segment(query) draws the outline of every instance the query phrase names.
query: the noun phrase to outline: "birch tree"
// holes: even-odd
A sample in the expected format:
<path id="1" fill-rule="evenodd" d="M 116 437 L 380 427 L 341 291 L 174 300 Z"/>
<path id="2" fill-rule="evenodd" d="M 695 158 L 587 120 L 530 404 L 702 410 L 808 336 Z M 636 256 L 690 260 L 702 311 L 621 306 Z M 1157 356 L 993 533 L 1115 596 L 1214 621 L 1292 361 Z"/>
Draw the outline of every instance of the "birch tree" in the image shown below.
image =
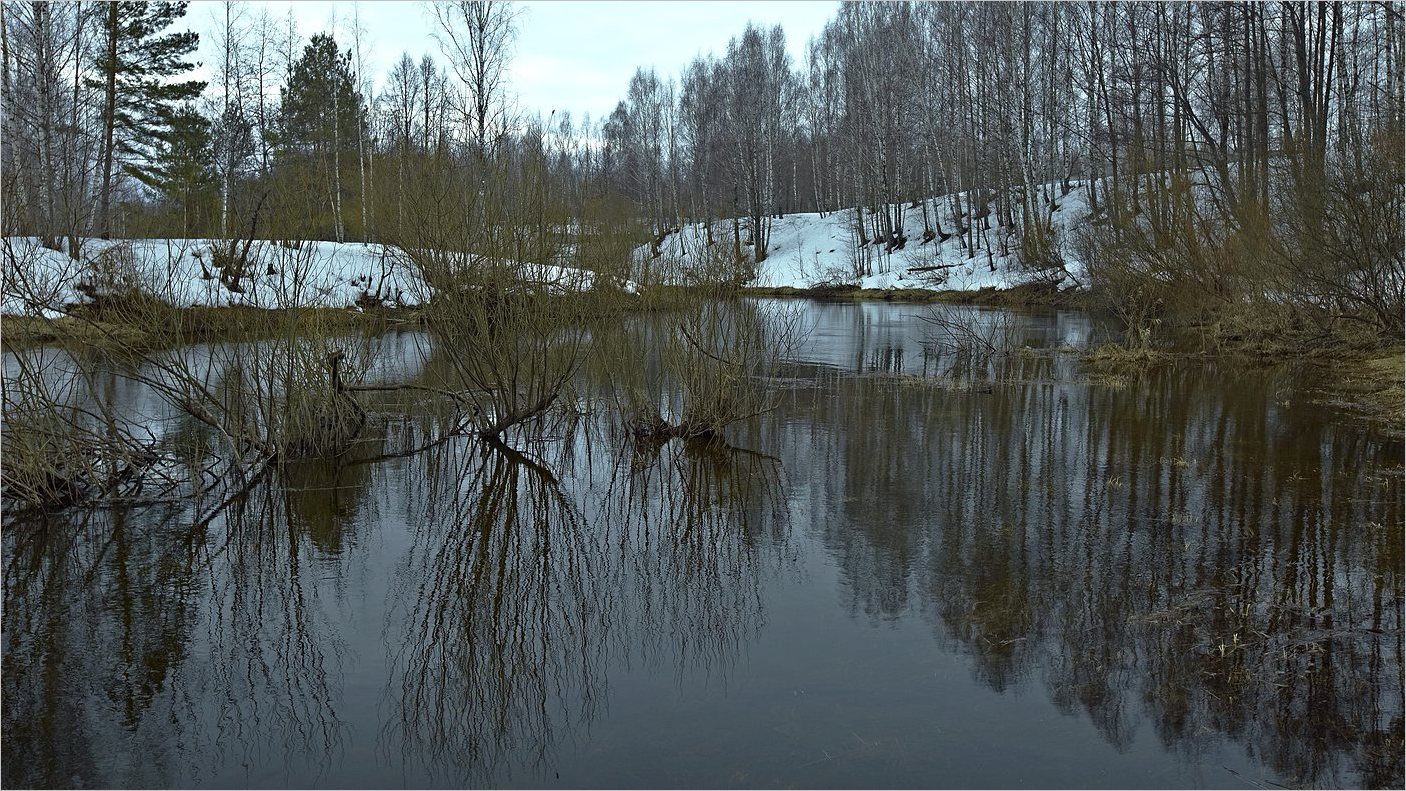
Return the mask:
<path id="1" fill-rule="evenodd" d="M 490 146 L 495 136 L 506 128 L 508 109 L 504 88 L 505 75 L 515 37 L 516 8 L 502 0 L 454 0 L 432 3 L 430 7 L 438 28 L 436 36 L 461 89 L 459 110 L 470 150 L 482 161 L 488 157 Z"/>

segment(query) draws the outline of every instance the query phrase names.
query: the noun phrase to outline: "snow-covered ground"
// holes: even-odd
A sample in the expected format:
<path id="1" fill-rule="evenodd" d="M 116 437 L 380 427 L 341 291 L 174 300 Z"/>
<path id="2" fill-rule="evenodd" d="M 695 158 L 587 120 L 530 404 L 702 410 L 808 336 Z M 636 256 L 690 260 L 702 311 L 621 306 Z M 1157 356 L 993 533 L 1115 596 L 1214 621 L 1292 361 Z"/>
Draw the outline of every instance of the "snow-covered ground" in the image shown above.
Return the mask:
<path id="1" fill-rule="evenodd" d="M 242 272 L 222 271 L 210 240 L 154 239 L 123 241 L 85 240 L 81 260 L 41 247 L 35 238 L 14 237 L 0 240 L 3 274 L 0 313 L 57 316 L 95 296 L 139 289 L 179 306 L 326 307 L 414 306 L 427 302 L 434 292 L 401 249 L 376 244 L 253 241 Z M 1036 192 L 1057 195 L 1054 208 L 1037 199 L 1041 211 L 1048 211 L 1064 269 L 1037 270 L 1020 260 L 1020 240 L 996 225 L 993 210 L 990 229 L 973 224 L 970 249 L 959 238 L 949 195 L 927 201 L 929 215 L 947 236 L 924 241 L 923 209 L 906 205 L 901 208 L 905 244 L 892 250 L 888 243 L 858 245 L 854 210 L 793 214 L 772 221 L 768 255 L 746 285 L 771 288 L 787 287 L 854 286 L 871 289 L 917 288 L 963 290 L 1010 287 L 1039 278 L 1068 286 L 1083 281 L 1084 267 L 1071 247 L 1072 231 L 1090 220 L 1086 185 L 1078 183 L 1064 196 L 1057 187 Z M 709 278 L 706 272 L 731 271 L 731 240 L 731 221 L 715 221 L 711 247 L 702 224 L 690 224 L 666 236 L 655 257 L 647 244 L 635 250 L 635 271 L 672 272 L 665 280 L 686 282 Z M 589 290 L 599 282 L 597 273 L 571 267 L 498 261 L 527 282 L 545 283 L 558 292 Z M 637 289 L 628 280 L 615 285 L 630 293 Z"/>
<path id="2" fill-rule="evenodd" d="M 1070 248 L 1071 231 L 1088 220 L 1090 212 L 1086 187 L 1081 183 L 1061 197 L 1057 185 L 1048 192 L 1057 196 L 1050 217 L 1065 269 L 1038 273 L 1019 260 L 1019 238 L 1008 237 L 1004 256 L 993 207 L 990 229 L 972 228 L 974 253 L 967 250 L 957 236 L 948 195 L 928 202 L 929 214 L 949 237 L 924 241 L 923 208 L 902 206 L 904 246 L 890 251 L 885 244 L 858 245 L 854 210 L 793 214 L 773 220 L 768 254 L 747 286 L 807 288 L 843 285 L 874 289 L 925 288 L 929 289 L 972 290 L 988 287 L 1007 288 L 1041 277 L 1068 286 L 1081 281 L 1084 267 Z M 700 262 L 727 256 L 731 249 L 731 220 L 713 222 L 714 244 L 710 248 L 703 224 L 690 224 L 667 236 L 654 258 L 646 244 L 636 251 L 636 269 L 646 266 L 683 273 L 695 272 Z M 1042 211 L 1049 211 L 1048 204 L 1037 199 Z"/>
<path id="3" fill-rule="evenodd" d="M 10 315 L 62 315 L 69 306 L 84 304 L 95 296 L 137 289 L 157 296 L 179 307 L 236 305 L 266 308 L 317 307 L 349 308 L 415 306 L 431 298 L 432 290 L 400 249 L 376 244 L 301 241 L 292 246 L 270 241 L 253 241 L 242 272 L 221 271 L 209 240 L 153 239 L 122 241 L 84 240 L 81 259 L 75 261 L 65 253 L 42 248 L 36 239 L 19 237 L 0 240 L 0 254 L 3 258 L 3 292 L 0 296 L 0 312 Z M 596 285 L 596 272 L 551 265 L 497 262 L 508 266 L 524 281 L 547 284 L 552 290 L 562 292 L 589 290 Z M 617 285 L 628 293 L 636 290 L 629 281 Z"/>

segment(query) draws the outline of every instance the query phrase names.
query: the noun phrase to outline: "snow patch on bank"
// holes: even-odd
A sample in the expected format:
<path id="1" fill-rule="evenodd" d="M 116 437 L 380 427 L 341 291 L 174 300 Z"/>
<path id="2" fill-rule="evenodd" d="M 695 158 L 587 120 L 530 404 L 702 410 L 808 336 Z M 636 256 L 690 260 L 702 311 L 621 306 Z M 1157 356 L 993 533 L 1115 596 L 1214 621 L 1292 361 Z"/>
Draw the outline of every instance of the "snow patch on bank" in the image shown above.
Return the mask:
<path id="1" fill-rule="evenodd" d="M 73 260 L 67 253 L 43 248 L 35 238 L 15 237 L 3 239 L 3 289 L 0 293 L 0 312 L 11 315 L 61 316 L 74 306 L 86 304 L 101 296 L 139 291 L 156 296 L 178 307 L 241 306 L 274 309 L 301 307 L 348 308 L 407 307 L 425 304 L 434 294 L 402 249 L 378 244 L 307 241 L 290 243 L 253 241 L 240 272 L 220 267 L 220 241 L 178 239 L 84 240 L 80 260 Z M 570 267 L 484 259 L 483 263 L 509 267 L 521 281 L 546 285 L 554 293 L 582 292 L 597 287 L 598 273 Z M 614 285 L 630 294 L 637 292 L 633 283 L 625 281 Z"/>
<path id="2" fill-rule="evenodd" d="M 749 287 L 803 289 L 830 286 L 855 286 L 868 289 L 914 289 L 973 290 L 991 287 L 1004 289 L 1041 279 L 1065 287 L 1083 282 L 1085 268 L 1071 247 L 1072 230 L 1088 222 L 1091 215 L 1086 185 L 1071 183 L 1072 190 L 1062 196 L 1059 184 L 1036 189 L 1038 210 L 1047 212 L 1053 229 L 1053 244 L 1063 262 L 1063 269 L 1033 268 L 1020 259 L 1020 239 L 997 225 L 994 203 L 990 204 L 989 229 L 977 220 L 970 229 L 968 246 L 957 234 L 958 225 L 953 216 L 953 195 L 926 201 L 929 219 L 948 236 L 936 235 L 926 242 L 923 206 L 901 206 L 903 244 L 897 248 L 885 242 L 860 244 L 854 208 L 824 213 L 795 213 L 773 220 L 767 258 L 742 278 Z M 649 244 L 635 250 L 634 268 L 640 278 L 653 274 L 682 282 L 705 278 L 704 272 L 727 271 L 733 243 L 731 219 L 712 223 L 713 244 L 709 245 L 706 227 L 702 223 L 689 224 L 667 235 L 654 256 Z M 969 203 L 967 193 L 957 196 L 964 207 Z M 1042 196 L 1055 195 L 1053 208 Z"/>

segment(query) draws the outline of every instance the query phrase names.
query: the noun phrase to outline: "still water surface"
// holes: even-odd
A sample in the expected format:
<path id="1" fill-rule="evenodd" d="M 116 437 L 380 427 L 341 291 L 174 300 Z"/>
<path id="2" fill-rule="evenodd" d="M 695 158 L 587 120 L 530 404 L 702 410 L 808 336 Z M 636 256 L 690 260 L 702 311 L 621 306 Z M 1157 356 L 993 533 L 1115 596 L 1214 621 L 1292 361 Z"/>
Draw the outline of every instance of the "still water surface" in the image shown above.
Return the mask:
<path id="1" fill-rule="evenodd" d="M 5 531 L 3 770 L 6 786 L 369 787 L 489 785 L 507 787 L 1133 787 L 1402 786 L 1402 445 L 1331 419 L 1300 397 L 1291 376 L 1193 363 L 1093 381 L 1074 352 L 1094 331 L 1080 313 L 981 314 L 1005 353 L 980 361 L 946 347 L 912 305 L 797 303 L 810 331 L 794 365 L 775 381 L 778 408 L 729 431 L 732 450 L 681 444 L 638 447 L 583 395 L 583 414 L 530 443 L 533 464 L 464 438 L 399 457 L 423 438 L 416 419 L 393 420 L 343 464 L 298 464 L 270 476 L 209 524 L 194 524 L 190 503 L 62 516 Z M 416 337 L 387 337 L 391 364 L 411 367 Z M 108 394 L 152 410 L 150 395 L 127 386 Z"/>

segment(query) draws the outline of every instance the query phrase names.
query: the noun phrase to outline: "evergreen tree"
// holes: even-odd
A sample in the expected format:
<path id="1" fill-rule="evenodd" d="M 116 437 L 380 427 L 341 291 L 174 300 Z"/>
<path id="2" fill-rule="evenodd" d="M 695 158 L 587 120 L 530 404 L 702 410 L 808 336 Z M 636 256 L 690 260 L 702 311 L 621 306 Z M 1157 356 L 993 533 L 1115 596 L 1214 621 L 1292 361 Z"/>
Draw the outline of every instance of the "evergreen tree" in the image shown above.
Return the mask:
<path id="1" fill-rule="evenodd" d="M 362 97 L 357 90 L 349 52 L 341 52 L 333 38 L 326 33 L 313 36 L 289 74 L 287 85 L 282 88 L 279 143 L 284 156 L 307 167 L 310 183 L 320 182 L 329 204 L 320 208 L 331 209 L 333 238 L 340 241 L 345 237 L 343 217 L 342 163 L 355 161 L 357 142 L 365 132 L 366 114 Z"/>
<path id="2" fill-rule="evenodd" d="M 189 106 L 183 106 L 169 118 L 169 129 L 163 136 L 157 148 L 157 165 L 141 174 L 143 181 L 159 191 L 168 204 L 178 206 L 180 211 L 182 235 L 189 238 L 205 217 L 204 210 L 212 204 L 218 184 L 215 163 L 210 122 Z"/>
<path id="3" fill-rule="evenodd" d="M 126 1 L 99 4 L 93 8 L 104 37 L 93 64 L 98 76 L 89 83 L 104 93 L 103 132 L 99 153 L 102 182 L 100 197 L 99 233 L 106 238 L 110 233 L 113 179 L 119 169 L 149 183 L 155 177 L 156 150 L 178 115 L 178 104 L 197 97 L 206 85 L 202 80 L 173 81 L 169 79 L 188 72 L 194 65 L 185 58 L 197 48 L 198 35 L 191 31 L 163 33 L 186 12 L 187 2 L 154 2 Z"/>

